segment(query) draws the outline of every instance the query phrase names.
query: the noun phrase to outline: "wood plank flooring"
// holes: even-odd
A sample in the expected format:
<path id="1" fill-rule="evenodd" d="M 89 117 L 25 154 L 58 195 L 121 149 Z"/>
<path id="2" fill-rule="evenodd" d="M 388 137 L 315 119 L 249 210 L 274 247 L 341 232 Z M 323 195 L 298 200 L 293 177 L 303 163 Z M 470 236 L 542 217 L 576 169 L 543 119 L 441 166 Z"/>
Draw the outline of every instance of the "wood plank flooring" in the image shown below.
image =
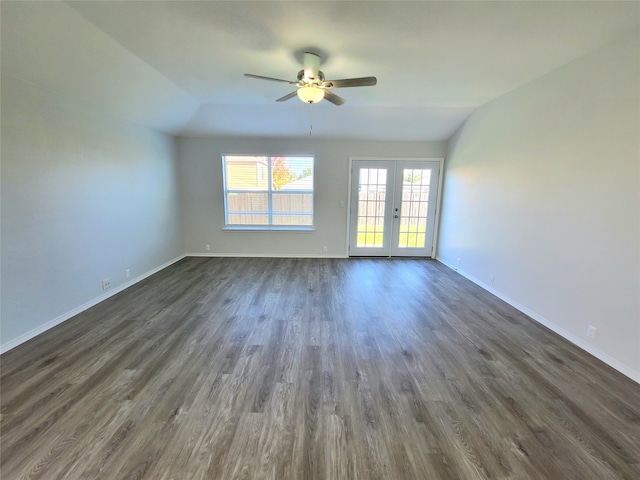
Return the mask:
<path id="1" fill-rule="evenodd" d="M 27 478 L 52 479 L 399 479 L 563 479 L 640 479 L 640 386 L 618 373 L 437 262 L 424 260 L 324 259 L 187 258 L 0 357 L 1 365 L 1 479 Z"/>

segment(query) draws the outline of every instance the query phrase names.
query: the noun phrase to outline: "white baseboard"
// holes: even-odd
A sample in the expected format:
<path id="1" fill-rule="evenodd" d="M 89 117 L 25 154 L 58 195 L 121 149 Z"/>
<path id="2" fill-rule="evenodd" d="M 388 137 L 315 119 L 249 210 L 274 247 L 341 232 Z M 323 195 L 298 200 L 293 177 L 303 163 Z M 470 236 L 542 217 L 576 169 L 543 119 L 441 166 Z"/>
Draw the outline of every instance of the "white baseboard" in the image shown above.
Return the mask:
<path id="1" fill-rule="evenodd" d="M 236 253 L 188 253 L 184 256 L 191 257 L 217 257 L 226 258 L 230 257 L 243 258 L 299 258 L 336 259 L 341 259 L 348 258 L 348 255 L 324 254 L 258 254 Z"/>
<path id="2" fill-rule="evenodd" d="M 635 371 L 631 368 L 624 364 L 580 338 L 534 311 L 514 300 L 485 283 L 443 260 L 437 256 L 436 258 L 439 262 L 455 271 L 482 288 L 489 292 L 559 335 L 569 341 L 636 382 L 640 384 L 640 372 Z"/>
<path id="3" fill-rule="evenodd" d="M 134 278 L 123 284 L 118 286 L 59 316 L 15 338 L 4 344 L 0 345 L 0 354 L 4 353 L 58 325 L 80 313 L 111 297 L 150 276 L 160 271 L 185 257 L 187 255 L 181 255 L 145 273 Z"/>

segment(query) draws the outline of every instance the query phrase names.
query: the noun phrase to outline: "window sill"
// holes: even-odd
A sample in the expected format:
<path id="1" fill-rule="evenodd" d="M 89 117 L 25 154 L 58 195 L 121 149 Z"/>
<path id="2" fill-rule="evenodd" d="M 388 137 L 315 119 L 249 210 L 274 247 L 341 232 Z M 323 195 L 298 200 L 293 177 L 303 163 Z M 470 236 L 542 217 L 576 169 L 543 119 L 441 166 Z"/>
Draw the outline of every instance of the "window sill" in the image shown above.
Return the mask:
<path id="1" fill-rule="evenodd" d="M 315 227 L 311 226 L 307 227 L 281 226 L 226 226 L 221 230 L 225 231 L 238 232 L 270 232 L 274 231 L 295 232 L 306 233 L 315 232 Z"/>

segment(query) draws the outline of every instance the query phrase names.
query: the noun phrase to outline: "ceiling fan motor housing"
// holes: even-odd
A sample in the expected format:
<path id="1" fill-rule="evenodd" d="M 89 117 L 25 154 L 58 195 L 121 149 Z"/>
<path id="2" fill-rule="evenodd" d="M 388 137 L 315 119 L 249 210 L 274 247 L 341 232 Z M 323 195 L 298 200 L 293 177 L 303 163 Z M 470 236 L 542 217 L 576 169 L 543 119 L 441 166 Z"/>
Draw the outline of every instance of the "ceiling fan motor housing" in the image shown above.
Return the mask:
<path id="1" fill-rule="evenodd" d="M 320 57 L 313 53 L 309 52 L 305 52 L 303 58 L 303 74 L 306 79 L 311 81 L 315 81 L 319 75 Z"/>
<path id="2" fill-rule="evenodd" d="M 316 77 L 309 77 L 305 75 L 305 70 L 299 70 L 297 77 L 298 81 L 308 85 L 319 85 L 323 83 L 325 79 L 325 74 L 321 71 L 317 71 Z"/>

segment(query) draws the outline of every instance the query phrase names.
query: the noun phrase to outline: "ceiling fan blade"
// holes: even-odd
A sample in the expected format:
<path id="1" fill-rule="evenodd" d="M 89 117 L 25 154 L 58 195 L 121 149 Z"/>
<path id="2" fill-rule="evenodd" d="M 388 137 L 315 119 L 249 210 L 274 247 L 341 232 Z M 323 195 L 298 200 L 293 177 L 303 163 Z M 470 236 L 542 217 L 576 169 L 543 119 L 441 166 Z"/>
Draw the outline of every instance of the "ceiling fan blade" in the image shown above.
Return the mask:
<path id="1" fill-rule="evenodd" d="M 344 104 L 346 100 L 330 91 L 325 89 L 324 92 L 324 99 L 338 106 Z"/>
<path id="2" fill-rule="evenodd" d="M 243 75 L 246 77 L 259 79 L 273 81 L 291 84 L 296 86 L 297 82 L 290 81 L 288 80 L 280 79 L 258 75 L 246 73 Z"/>
<path id="3" fill-rule="evenodd" d="M 288 100 L 296 96 L 297 95 L 297 91 L 294 91 L 276 100 L 276 102 L 283 102 Z"/>
<path id="4" fill-rule="evenodd" d="M 354 78 L 349 79 L 329 80 L 325 81 L 324 84 L 325 88 L 341 88 L 350 87 L 369 86 L 373 86 L 377 84 L 377 78 L 372 76 L 368 77 Z"/>

